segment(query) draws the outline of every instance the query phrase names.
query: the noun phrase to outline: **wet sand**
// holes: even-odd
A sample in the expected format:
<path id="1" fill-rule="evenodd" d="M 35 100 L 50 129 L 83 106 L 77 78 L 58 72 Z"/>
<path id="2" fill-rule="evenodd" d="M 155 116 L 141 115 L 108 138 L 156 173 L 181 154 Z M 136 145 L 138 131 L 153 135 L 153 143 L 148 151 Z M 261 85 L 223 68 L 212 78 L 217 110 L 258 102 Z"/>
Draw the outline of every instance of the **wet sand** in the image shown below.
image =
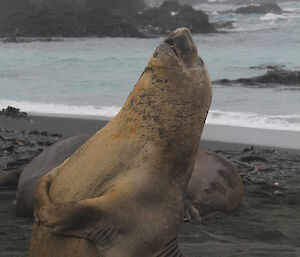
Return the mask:
<path id="1" fill-rule="evenodd" d="M 245 186 L 245 196 L 239 208 L 233 212 L 224 214 L 218 213 L 204 217 L 199 225 L 183 224 L 180 234 L 180 240 L 181 248 L 186 257 L 300 257 L 300 142 L 298 133 L 285 132 L 277 141 L 282 141 L 285 136 L 292 139 L 285 144 L 262 146 L 262 138 L 271 142 L 276 140 L 276 135 L 260 130 L 251 130 L 239 128 L 226 128 L 215 126 L 206 126 L 203 139 L 200 146 L 215 151 L 234 163 L 238 167 Z M 28 256 L 28 250 L 31 238 L 32 220 L 27 218 L 19 218 L 15 216 L 13 205 L 15 188 L 0 188 L 0 257 Z M 35 130 L 61 134 L 66 137 L 82 133 L 93 133 L 105 125 L 107 121 L 103 120 L 68 118 L 55 118 L 39 116 L 31 116 L 29 120 L 16 120 L 0 117 L 0 127 L 16 131 L 30 131 Z M 250 140 L 250 144 L 243 144 L 238 140 L 231 140 L 246 137 Z M 253 149 L 249 145 L 255 145 Z"/>

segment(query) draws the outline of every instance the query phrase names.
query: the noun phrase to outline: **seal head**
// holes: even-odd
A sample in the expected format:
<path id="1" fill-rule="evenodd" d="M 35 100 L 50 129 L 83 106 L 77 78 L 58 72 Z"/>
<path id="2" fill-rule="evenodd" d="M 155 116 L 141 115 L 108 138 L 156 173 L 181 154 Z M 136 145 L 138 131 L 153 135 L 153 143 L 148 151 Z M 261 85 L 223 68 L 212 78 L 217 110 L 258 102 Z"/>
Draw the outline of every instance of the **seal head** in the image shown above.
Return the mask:
<path id="1" fill-rule="evenodd" d="M 161 58 L 159 57 L 169 58 L 165 61 L 161 60 L 161 64 L 169 63 L 170 59 L 174 59 L 185 66 L 190 68 L 195 66 L 199 66 L 199 64 L 203 63 L 198 55 L 196 46 L 195 45 L 190 32 L 187 28 L 179 28 L 172 32 L 164 42 L 164 43 L 159 46 L 155 51 L 153 55 L 154 58 Z"/>

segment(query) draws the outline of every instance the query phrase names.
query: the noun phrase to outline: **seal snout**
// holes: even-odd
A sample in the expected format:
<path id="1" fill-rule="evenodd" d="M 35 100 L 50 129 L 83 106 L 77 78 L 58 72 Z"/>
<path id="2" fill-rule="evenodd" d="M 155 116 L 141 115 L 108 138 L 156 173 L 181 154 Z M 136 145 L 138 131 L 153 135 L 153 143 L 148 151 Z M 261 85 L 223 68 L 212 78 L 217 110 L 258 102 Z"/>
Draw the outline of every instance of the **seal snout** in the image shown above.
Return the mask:
<path id="1" fill-rule="evenodd" d="M 164 42 L 169 45 L 177 57 L 181 58 L 187 65 L 191 65 L 194 63 L 198 56 L 197 51 L 197 49 L 192 38 L 191 31 L 187 28 L 178 28 L 170 34 L 166 40 Z"/>

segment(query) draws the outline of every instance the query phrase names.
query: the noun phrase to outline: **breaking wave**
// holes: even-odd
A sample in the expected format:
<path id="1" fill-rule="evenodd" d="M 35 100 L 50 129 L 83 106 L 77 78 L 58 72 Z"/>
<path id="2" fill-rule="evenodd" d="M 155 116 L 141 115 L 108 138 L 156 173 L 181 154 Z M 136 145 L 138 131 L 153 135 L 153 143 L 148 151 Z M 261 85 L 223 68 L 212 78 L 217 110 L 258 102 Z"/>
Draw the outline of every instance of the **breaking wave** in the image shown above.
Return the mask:
<path id="1" fill-rule="evenodd" d="M 277 130 L 292 131 L 300 131 L 300 114 L 278 115 L 271 115 L 254 113 L 225 111 L 217 110 L 210 110 L 207 120 L 207 124 L 242 127 Z M 121 107 L 119 106 L 105 106 L 83 105 L 71 105 L 48 103 L 39 103 L 26 101 L 0 100 L 0 108 L 6 108 L 7 106 L 11 106 L 19 108 L 23 111 L 33 114 L 38 114 L 58 116 L 84 116 L 105 117 L 110 118 L 116 115 L 119 111 Z"/>
<path id="2" fill-rule="evenodd" d="M 255 128 L 264 129 L 274 130 L 295 131 L 300 131 L 300 114 L 280 115 L 270 115 L 254 113 L 236 112 L 231 112 L 216 110 L 210 110 L 206 123 L 210 124 L 241 127 Z"/>

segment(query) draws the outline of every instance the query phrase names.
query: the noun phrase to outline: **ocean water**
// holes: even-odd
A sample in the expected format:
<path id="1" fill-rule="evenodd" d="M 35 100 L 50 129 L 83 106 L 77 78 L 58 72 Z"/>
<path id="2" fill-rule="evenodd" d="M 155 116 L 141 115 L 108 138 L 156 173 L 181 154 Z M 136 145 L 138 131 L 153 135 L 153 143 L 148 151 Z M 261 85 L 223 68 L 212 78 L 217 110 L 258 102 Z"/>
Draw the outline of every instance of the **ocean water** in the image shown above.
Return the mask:
<path id="1" fill-rule="evenodd" d="M 16 44 L 12 43 L 0 43 L 0 109 L 11 105 L 28 112 L 56 115 L 84 115 L 112 117 L 117 113 L 138 79 L 154 49 L 164 39 L 106 38 L 82 38 L 78 39 L 65 39 L 60 42 L 40 42 Z M 269 13 L 264 15 L 246 15 L 224 14 L 219 11 L 238 8 L 228 4 L 203 4 L 195 7 L 208 12 L 212 21 L 225 20 L 234 21 L 234 28 L 217 34 L 201 35 L 194 35 L 199 54 L 205 62 L 212 80 L 227 78 L 231 79 L 243 77 L 249 77 L 265 73 L 267 71 L 250 69 L 251 66 L 262 65 L 285 65 L 287 69 L 300 70 L 300 2 L 288 2 L 279 4 L 285 11 L 279 15 Z M 247 88 L 240 86 L 228 87 L 220 85 L 213 85 L 213 103 L 207 121 L 210 124 L 294 131 L 300 131 L 300 87 L 278 86 L 271 88 Z"/>

